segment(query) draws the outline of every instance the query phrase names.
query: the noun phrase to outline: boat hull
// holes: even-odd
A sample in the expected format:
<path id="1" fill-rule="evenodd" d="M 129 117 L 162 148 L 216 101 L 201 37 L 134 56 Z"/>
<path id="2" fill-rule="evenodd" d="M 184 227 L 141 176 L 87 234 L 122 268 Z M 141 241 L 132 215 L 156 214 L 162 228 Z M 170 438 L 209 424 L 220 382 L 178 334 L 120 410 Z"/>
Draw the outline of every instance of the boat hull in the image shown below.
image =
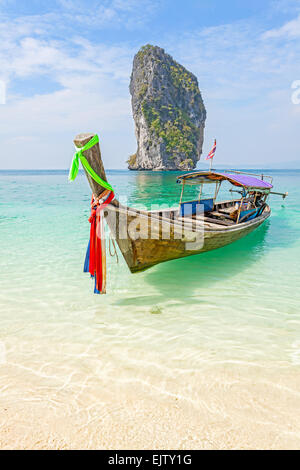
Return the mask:
<path id="1" fill-rule="evenodd" d="M 131 272 L 136 273 L 146 270 L 160 263 L 194 255 L 221 248 L 238 240 L 252 232 L 267 220 L 271 213 L 269 205 L 261 216 L 248 222 L 233 225 L 229 227 L 219 226 L 199 220 L 186 220 L 178 218 L 173 220 L 157 213 L 140 211 L 119 205 L 118 201 L 116 201 L 105 209 L 106 220 L 111 232 L 119 247 Z"/>

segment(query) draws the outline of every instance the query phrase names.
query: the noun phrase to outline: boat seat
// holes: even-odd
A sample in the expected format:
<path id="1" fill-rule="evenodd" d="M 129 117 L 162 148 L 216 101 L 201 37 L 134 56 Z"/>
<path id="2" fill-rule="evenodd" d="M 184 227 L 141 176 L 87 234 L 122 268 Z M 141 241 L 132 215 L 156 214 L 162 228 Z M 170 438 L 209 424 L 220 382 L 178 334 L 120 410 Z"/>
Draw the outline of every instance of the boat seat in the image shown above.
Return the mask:
<path id="1" fill-rule="evenodd" d="M 212 198 L 208 199 L 202 199 L 199 201 L 192 201 L 182 202 L 180 205 L 180 217 L 189 216 L 194 216 L 194 215 L 212 211 L 214 206 L 214 200 L 215 199 Z"/>

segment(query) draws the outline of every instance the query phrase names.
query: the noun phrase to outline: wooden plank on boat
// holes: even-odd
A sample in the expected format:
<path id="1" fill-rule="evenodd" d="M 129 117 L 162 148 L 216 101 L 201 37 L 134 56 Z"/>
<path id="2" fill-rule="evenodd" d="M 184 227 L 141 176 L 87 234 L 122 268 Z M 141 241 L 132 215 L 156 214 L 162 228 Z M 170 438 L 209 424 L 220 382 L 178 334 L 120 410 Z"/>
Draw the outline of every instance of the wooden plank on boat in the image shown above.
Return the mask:
<path id="1" fill-rule="evenodd" d="M 210 213 L 210 214 L 217 217 L 229 219 L 231 220 L 231 218 L 229 214 L 224 213 L 220 211 L 221 212 L 215 211 L 211 212 Z"/>
<path id="2" fill-rule="evenodd" d="M 226 214 L 224 215 L 231 215 L 229 214 L 235 211 L 235 208 L 232 206 L 227 208 L 221 209 L 218 208 L 218 213 L 219 211 L 222 215 Z"/>
<path id="3" fill-rule="evenodd" d="M 201 220 L 215 224 L 220 225 L 230 226 L 235 224 L 235 222 L 230 220 L 225 220 L 215 219 L 210 217 L 204 216 L 206 217 L 201 217 Z M 200 220 L 200 217 L 199 218 Z"/>

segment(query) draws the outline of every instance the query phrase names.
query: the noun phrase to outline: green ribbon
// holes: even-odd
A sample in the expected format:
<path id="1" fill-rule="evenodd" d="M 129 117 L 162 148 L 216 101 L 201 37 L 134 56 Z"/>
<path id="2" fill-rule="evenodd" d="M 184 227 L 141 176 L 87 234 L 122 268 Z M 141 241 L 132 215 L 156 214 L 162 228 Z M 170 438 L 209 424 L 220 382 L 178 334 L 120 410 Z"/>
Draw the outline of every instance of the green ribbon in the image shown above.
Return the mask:
<path id="1" fill-rule="evenodd" d="M 79 159 L 83 167 L 92 178 L 100 185 L 108 190 L 113 191 L 113 189 L 111 185 L 102 179 L 97 175 L 93 169 L 89 164 L 86 158 L 84 157 L 83 152 L 91 148 L 99 142 L 99 138 L 96 134 L 85 146 L 80 149 L 76 148 L 77 152 L 74 155 L 72 163 L 69 174 L 69 180 L 73 182 L 76 178 L 79 170 Z"/>

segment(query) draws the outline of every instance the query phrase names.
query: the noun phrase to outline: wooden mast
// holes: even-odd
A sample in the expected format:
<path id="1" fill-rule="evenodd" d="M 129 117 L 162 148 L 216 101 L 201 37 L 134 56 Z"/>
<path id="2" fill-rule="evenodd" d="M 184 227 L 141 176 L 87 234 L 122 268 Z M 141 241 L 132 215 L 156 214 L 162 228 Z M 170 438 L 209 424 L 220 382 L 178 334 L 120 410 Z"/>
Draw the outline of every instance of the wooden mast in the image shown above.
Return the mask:
<path id="1" fill-rule="evenodd" d="M 102 161 L 100 147 L 99 142 L 91 148 L 85 151 L 83 154 L 92 168 L 101 179 L 107 181 L 106 175 Z M 91 133 L 83 133 L 77 135 L 74 140 L 74 143 L 77 148 L 82 148 L 96 135 Z M 96 198 L 106 189 L 94 181 L 91 177 L 85 170 L 86 175 L 93 193 Z"/>

